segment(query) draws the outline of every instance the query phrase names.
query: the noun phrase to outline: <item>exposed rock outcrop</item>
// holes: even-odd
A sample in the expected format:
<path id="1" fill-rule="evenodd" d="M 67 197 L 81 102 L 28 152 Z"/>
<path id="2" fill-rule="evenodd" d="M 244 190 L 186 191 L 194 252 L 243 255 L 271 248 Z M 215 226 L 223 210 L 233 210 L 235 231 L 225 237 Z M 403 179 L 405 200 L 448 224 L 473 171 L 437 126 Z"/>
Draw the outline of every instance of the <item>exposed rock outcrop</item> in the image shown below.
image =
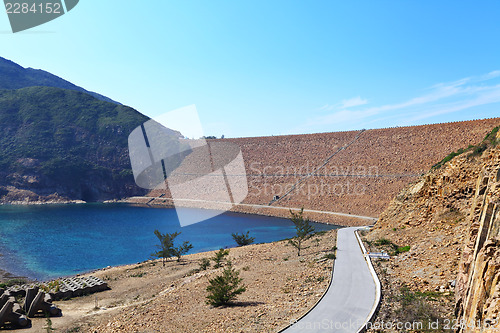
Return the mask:
<path id="1" fill-rule="evenodd" d="M 497 128 L 478 145 L 469 149 L 438 168 L 433 169 L 399 194 L 384 212 L 375 227 L 367 236 L 367 240 L 375 243 L 383 238 L 400 246 L 410 246 L 410 250 L 393 258 L 385 268 L 389 281 L 399 283 L 420 292 L 437 292 L 444 296 L 455 292 L 454 315 L 451 310 L 451 304 L 446 305 L 449 309 L 448 318 L 457 320 L 450 322 L 461 332 L 494 331 L 499 329 L 500 295 L 500 138 Z"/>
<path id="2" fill-rule="evenodd" d="M 500 222 L 500 149 L 495 149 L 490 152 L 481 166 L 481 170 L 475 186 L 475 194 L 468 218 L 469 229 L 459 269 L 456 292 L 456 314 L 458 319 L 466 325 L 461 325 L 460 331 L 467 332 L 477 331 L 479 329 L 500 328 Z"/>

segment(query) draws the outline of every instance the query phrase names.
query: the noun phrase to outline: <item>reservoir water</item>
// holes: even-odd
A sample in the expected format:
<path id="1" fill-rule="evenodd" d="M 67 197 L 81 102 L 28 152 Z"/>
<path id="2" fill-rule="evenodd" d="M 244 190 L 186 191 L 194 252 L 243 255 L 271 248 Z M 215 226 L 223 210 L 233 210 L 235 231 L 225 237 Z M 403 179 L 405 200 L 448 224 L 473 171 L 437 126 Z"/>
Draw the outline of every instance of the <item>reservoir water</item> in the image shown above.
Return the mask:
<path id="1" fill-rule="evenodd" d="M 255 237 L 255 243 L 265 243 L 292 237 L 296 234 L 294 227 L 290 220 L 270 217 L 232 213 L 226 213 L 200 223 L 180 228 L 175 209 L 138 207 L 117 204 L 86 204 L 81 205 L 11 206 L 0 206 L 0 268 L 21 276 L 44 280 L 71 275 L 110 266 L 134 263 L 150 259 L 151 253 L 156 251 L 155 245 L 160 243 L 154 234 L 155 228 L 163 233 L 182 232 L 176 239 L 176 245 L 186 240 L 191 242 L 194 247 L 190 253 L 209 251 L 236 245 L 232 238 L 231 233 L 250 231 L 250 236 Z M 316 231 L 330 230 L 338 227 L 329 225 L 314 223 Z M 202 210 L 183 208 L 191 214 L 203 214 Z"/>

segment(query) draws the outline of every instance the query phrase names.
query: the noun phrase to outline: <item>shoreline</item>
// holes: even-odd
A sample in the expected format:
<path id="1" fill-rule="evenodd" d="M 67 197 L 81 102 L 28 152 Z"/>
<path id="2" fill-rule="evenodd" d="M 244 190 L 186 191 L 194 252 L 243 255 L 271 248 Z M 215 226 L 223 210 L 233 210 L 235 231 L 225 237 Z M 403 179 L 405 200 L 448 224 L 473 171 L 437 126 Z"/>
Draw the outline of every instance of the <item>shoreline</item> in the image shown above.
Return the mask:
<path id="1" fill-rule="evenodd" d="M 0 266 L 0 283 L 4 283 L 10 280 L 15 279 L 22 279 L 27 281 L 25 282 L 48 282 L 61 279 L 73 277 L 84 276 L 95 273 L 99 272 L 103 272 L 110 269 L 114 269 L 125 268 L 131 266 L 146 264 L 150 262 L 155 262 L 161 259 L 146 259 L 146 260 L 137 262 L 127 263 L 115 265 L 109 265 L 105 267 L 97 268 L 88 270 L 73 274 L 67 275 L 63 275 L 56 277 L 48 279 L 38 280 L 38 279 L 26 276 L 22 276 L 14 274 L 8 271 L 4 268 Z M 186 254 L 182 257 L 189 256 L 209 255 L 218 250 L 207 250 L 205 251 L 195 252 Z M 284 241 L 286 239 L 274 240 L 276 241 L 256 243 L 251 245 L 270 245 Z M 343 226 L 334 225 L 338 228 L 333 228 L 326 231 L 337 230 L 344 228 Z M 231 247 L 227 246 L 223 248 L 228 250 L 238 248 L 236 245 Z M 176 260 L 167 260 L 167 262 L 172 262 Z M 318 222 L 310 221 L 317 224 Z M 3 256 L 0 252 L 0 257 Z"/>
<path id="2" fill-rule="evenodd" d="M 4 202 L 0 202 L 0 206 L 34 206 L 53 205 L 60 205 L 81 204 L 89 204 L 88 202 L 81 200 L 56 201 L 52 201 L 48 200 L 50 201 L 20 201 Z"/>
<path id="3" fill-rule="evenodd" d="M 16 279 L 22 279 L 27 281 L 28 282 L 33 280 L 29 278 L 24 276 L 19 276 L 0 268 L 0 283 L 5 283 L 11 280 Z"/>
<path id="4" fill-rule="evenodd" d="M 278 206 L 273 206 L 253 204 L 246 204 L 242 203 L 228 206 L 228 203 L 218 202 L 195 202 L 195 200 L 188 200 L 184 203 L 177 203 L 177 207 L 198 209 L 217 210 L 221 210 L 227 212 L 242 214 L 281 218 L 289 219 L 289 210 L 299 211 L 299 208 Z M 149 208 L 175 208 L 174 204 L 166 201 L 174 201 L 170 198 L 148 197 L 127 197 L 129 198 L 108 200 L 97 202 L 88 202 L 81 200 L 57 201 L 36 201 L 28 202 L 24 201 L 4 202 L 0 202 L 0 207 L 5 206 L 21 207 L 34 206 L 55 206 L 59 205 L 112 204 L 124 204 L 134 206 Z M 360 216 L 349 213 L 343 213 L 308 209 L 304 209 L 304 216 L 310 219 L 311 222 L 344 227 L 373 225 L 378 219 L 378 217 Z"/>
<path id="5" fill-rule="evenodd" d="M 144 260 L 144 261 L 120 264 L 116 265 L 109 265 L 105 267 L 96 268 L 69 275 L 63 275 L 52 278 L 39 280 L 37 278 L 15 274 L 7 268 L 0 266 L 0 283 L 4 283 L 14 279 L 22 279 L 28 282 L 34 281 L 45 282 L 51 281 L 64 278 L 91 274 L 94 273 L 104 271 L 111 268 L 117 268 L 146 263 L 151 260 Z M 172 205 L 150 205 L 137 203 L 133 203 L 122 200 L 120 201 L 109 201 L 92 203 L 71 201 L 65 202 L 35 202 L 25 203 L 27 202 L 0 203 L 0 207 L 5 206 L 19 206 L 23 207 L 30 206 L 48 206 L 69 205 L 73 204 L 77 205 L 88 204 L 105 204 L 103 205 L 116 204 L 148 208 L 165 209 L 169 209 L 176 208 Z M 229 213 L 249 215 L 262 216 L 276 218 L 288 219 L 289 217 L 245 211 L 238 211 L 228 210 Z M 344 225 L 330 223 L 312 220 L 310 222 L 331 226 L 333 230 L 344 228 Z M 209 250 L 207 251 L 195 252 L 189 254 L 207 254 L 215 250 Z M 267 243 L 258 243 L 261 244 L 272 244 L 283 240 L 277 240 Z M 184 207 L 187 208 L 202 209 L 206 209 L 208 208 L 190 207 Z M 0 252 L 0 257 L 4 255 Z"/>
<path id="6" fill-rule="evenodd" d="M 289 211 L 299 211 L 301 208 L 293 207 L 273 206 L 265 205 L 240 203 L 235 205 L 225 202 L 211 202 L 200 200 L 193 200 L 185 199 L 176 201 L 176 206 L 187 208 L 222 210 L 228 212 L 250 215 L 255 215 L 288 219 L 290 215 Z M 343 213 L 310 209 L 304 208 L 304 216 L 313 222 L 344 227 L 351 227 L 371 225 L 377 221 L 378 217 L 361 216 L 348 213 Z M 174 208 L 173 199 L 160 197 L 131 197 L 117 201 L 113 203 L 122 203 L 144 207 L 159 208 Z"/>
<path id="7" fill-rule="evenodd" d="M 175 332 L 192 330 L 207 332 L 240 331 L 245 326 L 247 331 L 277 331 L 312 307 L 324 292 L 330 282 L 333 260 L 324 258 L 336 243 L 336 229 L 308 240 L 309 247 L 299 258 L 295 249 L 287 245 L 286 241 L 250 245 L 231 249 L 229 257 L 234 266 L 240 273 L 248 290 L 236 299 L 237 312 L 234 307 L 212 308 L 205 304 L 207 281 L 222 271 L 214 267 L 199 271 L 198 265 L 203 258 L 212 258 L 216 250 L 183 256 L 180 264 L 174 259 L 167 262 L 164 268 L 158 260 L 151 260 L 143 263 L 107 268 L 91 274 L 106 281 L 112 289 L 98 295 L 100 310 L 95 310 L 95 295 L 58 303 L 66 317 L 57 318 L 53 320 L 54 328 L 64 331 L 79 327 L 81 331 L 111 333 L 141 331 L 146 327 L 156 331 Z M 170 329 L 164 328 L 164 319 L 167 315 L 170 320 Z M 130 317 L 131 313 L 142 315 Z M 46 322 L 40 321 L 40 326 Z"/>

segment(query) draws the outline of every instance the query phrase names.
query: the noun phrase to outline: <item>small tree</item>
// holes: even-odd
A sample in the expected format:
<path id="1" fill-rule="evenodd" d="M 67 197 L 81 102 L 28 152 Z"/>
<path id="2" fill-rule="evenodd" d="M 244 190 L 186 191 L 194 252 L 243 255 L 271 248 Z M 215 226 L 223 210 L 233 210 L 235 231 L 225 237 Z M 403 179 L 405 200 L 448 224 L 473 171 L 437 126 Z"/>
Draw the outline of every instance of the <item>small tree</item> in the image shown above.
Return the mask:
<path id="1" fill-rule="evenodd" d="M 229 255 L 229 250 L 225 250 L 221 248 L 218 252 L 216 252 L 214 257 L 212 257 L 212 259 L 215 263 L 214 268 L 218 268 L 223 266 L 223 262 L 225 257 Z"/>
<path id="2" fill-rule="evenodd" d="M 185 254 L 190 250 L 194 247 L 193 246 L 189 241 L 185 241 L 181 246 L 172 248 L 172 252 L 173 256 L 177 257 L 177 262 L 179 262 L 181 258 L 181 256 Z"/>
<path id="3" fill-rule="evenodd" d="M 232 233 L 232 236 L 235 242 L 241 247 L 241 246 L 245 246 L 251 244 L 255 241 L 255 238 L 249 236 L 249 232 L 248 230 L 246 234 L 242 233 L 241 232 L 241 236 L 239 233 Z"/>
<path id="4" fill-rule="evenodd" d="M 209 268 L 211 264 L 209 259 L 207 258 L 202 258 L 200 264 L 199 270 L 201 271 L 202 270 L 207 270 Z"/>
<path id="5" fill-rule="evenodd" d="M 291 216 L 291 220 L 295 226 L 296 231 L 297 235 L 292 239 L 289 240 L 289 243 L 296 248 L 298 252 L 298 256 L 300 256 L 301 249 L 306 249 L 303 247 L 303 243 L 312 236 L 312 232 L 314 232 L 314 227 L 310 224 L 310 220 L 303 217 L 303 207 L 299 213 L 295 213 L 290 210 Z"/>
<path id="6" fill-rule="evenodd" d="M 156 229 L 154 232 L 160 242 L 160 245 L 155 245 L 160 249 L 151 255 L 154 257 L 162 258 L 163 267 L 165 265 L 165 261 L 172 257 L 177 257 L 177 261 L 180 261 L 181 256 L 194 247 L 188 242 L 184 242 L 182 246 L 176 247 L 174 246 L 174 242 L 175 238 L 181 234 L 180 232 L 162 234 Z"/>
<path id="7" fill-rule="evenodd" d="M 227 266 L 222 273 L 222 274 L 212 279 L 209 279 L 209 285 L 206 289 L 208 292 L 207 299 L 206 303 L 215 307 L 227 305 L 233 300 L 240 294 L 246 291 L 246 286 L 241 285 L 242 280 L 239 276 L 239 271 L 235 270 L 230 262 L 229 262 Z"/>

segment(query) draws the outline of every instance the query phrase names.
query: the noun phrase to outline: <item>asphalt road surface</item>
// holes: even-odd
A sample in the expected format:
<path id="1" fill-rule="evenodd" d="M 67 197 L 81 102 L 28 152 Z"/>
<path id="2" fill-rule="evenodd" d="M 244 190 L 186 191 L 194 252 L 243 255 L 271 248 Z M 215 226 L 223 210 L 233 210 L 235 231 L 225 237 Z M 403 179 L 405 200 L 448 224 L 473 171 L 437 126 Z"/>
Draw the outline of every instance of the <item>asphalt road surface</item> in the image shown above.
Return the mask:
<path id="1" fill-rule="evenodd" d="M 354 232 L 357 228 L 338 229 L 337 244 L 337 258 L 335 262 L 332 283 L 324 297 L 316 307 L 304 317 L 282 332 L 290 333 L 295 332 L 357 332 L 367 319 L 376 301 L 376 286 Z"/>

